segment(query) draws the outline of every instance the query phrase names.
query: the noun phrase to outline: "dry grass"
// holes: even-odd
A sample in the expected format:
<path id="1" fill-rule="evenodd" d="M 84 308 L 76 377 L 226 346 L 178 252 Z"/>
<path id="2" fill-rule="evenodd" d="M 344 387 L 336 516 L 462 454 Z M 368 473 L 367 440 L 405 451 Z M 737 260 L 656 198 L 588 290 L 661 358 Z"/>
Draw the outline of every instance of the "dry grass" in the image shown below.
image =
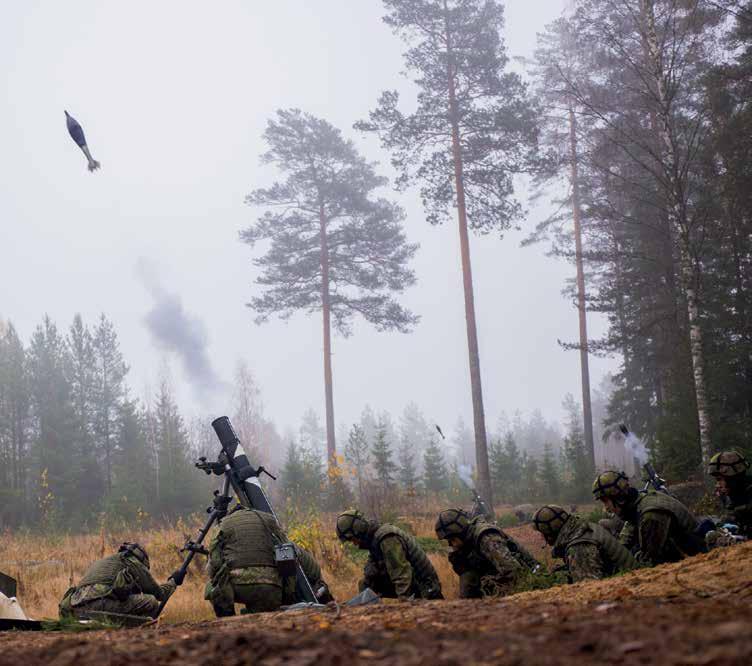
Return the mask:
<path id="1" fill-rule="evenodd" d="M 58 603 L 69 586 L 77 582 L 91 561 L 115 552 L 122 541 L 137 541 L 145 546 L 149 552 L 152 570 L 158 582 L 162 582 L 182 563 L 182 555 L 179 551 L 187 536 L 195 533 L 203 517 L 196 516 L 196 520 L 158 529 L 136 529 L 128 532 L 103 530 L 97 534 L 72 536 L 5 532 L 0 537 L 0 569 L 18 580 L 20 600 L 27 613 L 34 618 L 56 617 Z M 289 529 L 289 537 L 312 551 L 321 566 L 323 574 L 336 598 L 347 599 L 357 593 L 357 583 L 362 571 L 362 563 L 341 545 L 334 534 L 335 514 L 320 514 L 296 521 Z M 164 622 L 196 621 L 213 618 L 211 605 L 203 599 L 203 590 L 206 580 L 203 557 L 197 556 L 184 583 L 170 600 L 163 615 Z M 430 553 L 430 558 L 441 580 L 445 597 L 452 599 L 458 597 L 458 580 L 443 553 Z M 436 512 L 424 511 L 399 520 L 419 537 L 435 537 L 434 526 Z M 537 558 L 548 560 L 538 535 L 529 526 L 506 530 L 529 548 Z"/>

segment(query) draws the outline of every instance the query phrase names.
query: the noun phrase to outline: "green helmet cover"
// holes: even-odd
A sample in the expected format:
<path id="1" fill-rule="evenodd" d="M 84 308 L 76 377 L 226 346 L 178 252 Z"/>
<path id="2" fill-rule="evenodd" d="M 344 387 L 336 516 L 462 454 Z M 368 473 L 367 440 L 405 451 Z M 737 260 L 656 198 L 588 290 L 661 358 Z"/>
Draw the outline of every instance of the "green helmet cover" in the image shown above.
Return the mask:
<path id="1" fill-rule="evenodd" d="M 745 474 L 750 465 L 743 455 L 735 451 L 726 451 L 715 454 L 709 462 L 708 470 L 708 474 L 712 476 L 729 478 Z"/>
<path id="2" fill-rule="evenodd" d="M 336 522 L 336 529 L 337 535 L 341 542 L 355 538 L 362 539 L 366 537 L 370 526 L 369 523 L 360 511 L 352 509 L 344 512 L 339 515 Z"/>
<path id="3" fill-rule="evenodd" d="M 563 507 L 556 505 L 551 504 L 540 507 L 533 516 L 533 525 L 535 529 L 550 540 L 555 540 L 563 526 L 570 519 L 570 515 Z"/>
<path id="4" fill-rule="evenodd" d="M 595 499 L 599 500 L 607 498 L 617 501 L 625 500 L 628 496 L 631 487 L 627 476 L 624 472 L 620 471 L 609 470 L 602 473 L 597 476 L 593 484 L 592 491 Z"/>
<path id="5" fill-rule="evenodd" d="M 468 529 L 470 519 L 468 513 L 461 509 L 447 509 L 439 514 L 435 525 L 435 529 L 438 539 L 443 540 L 448 540 L 449 538 L 456 537 L 463 539 Z"/>

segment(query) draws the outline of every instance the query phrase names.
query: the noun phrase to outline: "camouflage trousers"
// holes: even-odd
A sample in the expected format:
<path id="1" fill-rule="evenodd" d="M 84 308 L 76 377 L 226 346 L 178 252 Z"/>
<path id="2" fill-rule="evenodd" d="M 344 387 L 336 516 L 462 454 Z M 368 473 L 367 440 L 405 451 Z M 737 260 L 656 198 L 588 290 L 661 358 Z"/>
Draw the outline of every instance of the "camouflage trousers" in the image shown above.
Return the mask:
<path id="1" fill-rule="evenodd" d="M 149 617 L 154 617 L 159 607 L 160 603 L 153 595 L 141 594 L 130 595 L 123 600 L 107 597 L 95 599 L 72 605 L 71 600 L 72 594 L 70 590 L 59 604 L 60 617 L 72 617 L 85 618 L 90 611 Z"/>
<path id="2" fill-rule="evenodd" d="M 235 616 L 235 604 L 245 605 L 245 613 L 267 612 L 276 610 L 292 596 L 289 592 L 290 582 L 294 585 L 294 580 L 283 582 L 275 567 L 252 567 L 230 570 L 228 566 L 223 565 L 206 585 L 205 598 L 211 602 L 217 617 Z"/>

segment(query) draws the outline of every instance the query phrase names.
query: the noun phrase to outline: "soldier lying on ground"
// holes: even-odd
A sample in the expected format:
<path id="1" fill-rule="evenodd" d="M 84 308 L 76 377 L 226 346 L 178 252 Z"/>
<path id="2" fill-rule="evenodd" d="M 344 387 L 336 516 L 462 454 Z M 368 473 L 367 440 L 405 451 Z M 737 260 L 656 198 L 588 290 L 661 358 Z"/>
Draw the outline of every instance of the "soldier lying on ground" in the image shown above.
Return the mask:
<path id="1" fill-rule="evenodd" d="M 575 582 L 588 579 L 600 579 L 617 573 L 635 568 L 637 564 L 631 553 L 607 530 L 599 524 L 587 522 L 576 514 L 571 514 L 558 505 L 544 505 L 534 514 L 533 523 L 535 529 L 542 534 L 547 544 L 553 547 L 552 554 L 554 558 L 563 559 L 570 581 Z"/>
<path id="2" fill-rule="evenodd" d="M 406 599 L 413 597 L 427 599 L 442 599 L 441 587 L 439 579 L 429 559 L 415 538 L 396 526 L 369 521 L 357 510 L 348 510 L 337 517 L 336 528 L 337 535 L 341 541 L 349 541 L 361 549 L 369 551 L 369 557 L 364 569 L 364 577 L 359 583 L 359 590 L 363 591 L 367 587 L 383 597 Z"/>
<path id="3" fill-rule="evenodd" d="M 606 471 L 596 478 L 593 485 L 593 493 L 596 499 L 602 502 L 606 510 L 614 513 L 626 522 L 618 539 L 635 557 L 640 564 L 653 565 L 676 561 L 705 551 L 704 540 L 697 533 L 698 521 L 683 504 L 669 495 L 655 490 L 639 491 L 631 486 L 625 473 L 616 471 Z"/>
<path id="4" fill-rule="evenodd" d="M 149 571 L 149 558 L 144 548 L 138 544 L 126 542 L 121 545 L 117 553 L 94 562 L 86 571 L 78 585 L 67 590 L 59 605 L 60 617 L 83 617 L 89 611 L 96 611 L 150 617 L 155 615 L 161 600 L 168 598 L 177 588 L 172 575 L 164 585 L 158 585 Z"/>
<path id="5" fill-rule="evenodd" d="M 512 591 L 517 583 L 525 576 L 536 570 L 541 565 L 522 546 L 496 526 L 485 521 L 480 517 L 471 519 L 467 512 L 461 509 L 448 509 L 439 514 L 435 527 L 437 538 L 441 540 L 447 540 L 453 551 L 448 556 L 454 570 L 460 577 L 460 598 L 474 598 L 504 596 Z"/>
<path id="6" fill-rule="evenodd" d="M 295 603 L 295 577 L 284 578 L 280 575 L 275 562 L 275 546 L 285 542 L 285 537 L 271 514 L 237 505 L 222 521 L 210 544 L 208 570 L 210 579 L 205 588 L 205 598 L 211 602 L 217 617 L 235 615 L 235 604 L 243 604 L 247 613 L 263 612 L 277 610 L 281 605 Z M 320 567 L 311 554 L 303 548 L 296 546 L 298 560 L 320 602 L 325 603 L 333 599 L 322 577 Z"/>
<path id="7" fill-rule="evenodd" d="M 708 474 L 715 478 L 715 492 L 721 502 L 724 512 L 720 521 L 721 525 L 728 523 L 735 524 L 738 528 L 737 535 L 752 539 L 752 478 L 748 475 L 749 463 L 742 455 L 734 450 L 715 454 L 709 462 Z"/>

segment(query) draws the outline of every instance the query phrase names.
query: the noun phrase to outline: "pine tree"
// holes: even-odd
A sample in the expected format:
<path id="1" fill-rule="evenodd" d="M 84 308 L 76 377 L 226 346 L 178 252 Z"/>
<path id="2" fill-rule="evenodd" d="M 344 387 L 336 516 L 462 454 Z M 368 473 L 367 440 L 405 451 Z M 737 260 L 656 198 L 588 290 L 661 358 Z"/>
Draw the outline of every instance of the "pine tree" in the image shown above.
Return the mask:
<path id="1" fill-rule="evenodd" d="M 158 511 L 167 516 L 174 517 L 190 511 L 194 508 L 194 500 L 198 500 L 197 486 L 194 482 L 194 469 L 189 459 L 190 445 L 183 418 L 180 414 L 168 382 L 163 380 L 153 411 L 158 467 Z"/>
<path id="2" fill-rule="evenodd" d="M 388 491 L 393 484 L 397 467 L 393 460 L 393 454 L 388 432 L 389 428 L 384 415 L 379 418 L 371 450 L 371 454 L 373 461 L 373 467 L 376 477 L 381 483 L 384 490 Z"/>
<path id="3" fill-rule="evenodd" d="M 580 408 L 571 394 L 566 394 L 563 405 L 567 416 L 567 434 L 564 439 L 564 453 L 570 473 L 569 494 L 572 501 L 583 501 L 589 497 L 590 488 L 594 474 L 585 448 L 584 435 L 580 418 Z"/>
<path id="4" fill-rule="evenodd" d="M 414 496 L 417 488 L 418 478 L 415 462 L 415 455 L 413 447 L 407 442 L 403 442 L 398 451 L 398 465 L 397 478 L 403 490 L 410 496 Z"/>
<path id="5" fill-rule="evenodd" d="M 505 231 L 523 212 L 513 196 L 513 175 L 531 169 L 537 161 L 537 137 L 534 108 L 527 101 L 524 85 L 518 76 L 505 70 L 508 60 L 502 36 L 504 21 L 502 4 L 493 0 L 383 0 L 387 11 L 384 21 L 410 45 L 404 59 L 419 89 L 417 111 L 407 116 L 399 108 L 399 94 L 395 91 L 384 92 L 368 121 L 356 124 L 357 129 L 379 133 L 383 146 L 392 151 L 392 163 L 400 174 L 398 185 L 404 187 L 417 181 L 429 222 L 436 224 L 446 219 L 455 204 L 458 212 L 476 449 L 476 460 L 481 494 L 492 505 L 468 231 L 469 227 L 481 232 Z"/>
<path id="6" fill-rule="evenodd" d="M 368 477 L 368 467 L 370 459 L 370 452 L 368 443 L 363 430 L 358 424 L 353 424 L 350 431 L 347 444 L 345 450 L 345 459 L 349 464 L 356 478 L 358 493 L 358 500 L 362 504 L 364 500 L 364 496 L 365 482 Z"/>
<path id="7" fill-rule="evenodd" d="M 434 493 L 441 493 L 447 489 L 448 477 L 446 464 L 443 453 L 437 441 L 433 438 L 424 452 L 423 461 L 424 472 L 423 473 L 423 482 L 427 491 Z"/>
<path id="8" fill-rule="evenodd" d="M 544 452 L 540 467 L 540 481 L 542 488 L 542 498 L 550 501 L 559 501 L 561 498 L 561 479 L 557 461 L 553 453 L 553 449 L 551 443 L 545 443 Z"/>
<path id="9" fill-rule="evenodd" d="M 263 294 L 252 299 L 250 305 L 257 314 L 257 322 L 267 321 L 274 313 L 286 320 L 298 311 L 322 312 L 323 324 L 327 457 L 330 466 L 336 464 L 331 355 L 331 325 L 345 337 L 352 332 L 351 322 L 357 314 L 380 330 L 409 331 L 419 319 L 396 301 L 393 294 L 401 293 L 415 282 L 414 274 L 407 266 L 418 246 L 407 243 L 401 224 L 404 215 L 399 206 L 373 194 L 387 182 L 377 175 L 373 166 L 358 154 L 353 143 L 343 138 L 340 131 L 325 121 L 294 109 L 278 111 L 275 119 L 269 122 L 264 137 L 269 149 L 263 156 L 264 163 L 275 165 L 287 178 L 268 188 L 256 190 L 246 198 L 249 204 L 264 207 L 266 211 L 256 224 L 242 232 L 241 239 L 252 247 L 263 241 L 271 241 L 268 251 L 254 262 L 263 272 L 256 282 L 264 288 Z"/>
<path id="10" fill-rule="evenodd" d="M 125 378 L 129 369 L 123 358 L 114 325 L 102 314 L 93 337 L 92 346 L 94 361 L 94 402 L 93 406 L 94 426 L 94 433 L 103 463 L 106 489 L 110 493 L 112 486 L 113 449 L 118 427 L 117 421 L 125 392 Z"/>
<path id="11" fill-rule="evenodd" d="M 70 355 L 64 339 L 50 318 L 46 316 L 34 332 L 28 349 L 34 434 L 33 443 L 35 490 L 41 519 L 49 525 L 79 516 L 82 506 L 78 489 L 82 474 L 77 462 L 76 441 L 76 420 L 68 374 L 70 367 Z"/>
<path id="12" fill-rule="evenodd" d="M 4 525 L 14 526 L 24 522 L 28 517 L 28 476 L 30 464 L 29 445 L 31 423 L 29 373 L 25 349 L 13 325 L 9 323 L 0 333 L 0 487 L 1 502 L 0 515 Z"/>

